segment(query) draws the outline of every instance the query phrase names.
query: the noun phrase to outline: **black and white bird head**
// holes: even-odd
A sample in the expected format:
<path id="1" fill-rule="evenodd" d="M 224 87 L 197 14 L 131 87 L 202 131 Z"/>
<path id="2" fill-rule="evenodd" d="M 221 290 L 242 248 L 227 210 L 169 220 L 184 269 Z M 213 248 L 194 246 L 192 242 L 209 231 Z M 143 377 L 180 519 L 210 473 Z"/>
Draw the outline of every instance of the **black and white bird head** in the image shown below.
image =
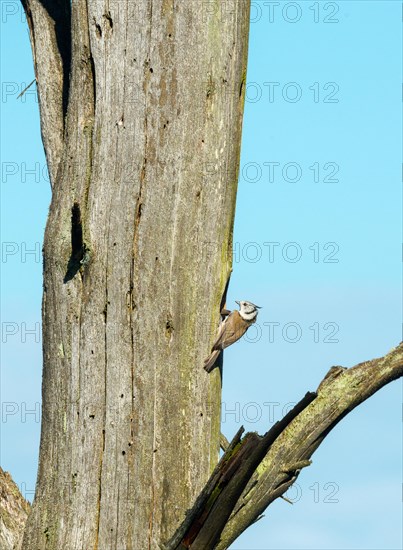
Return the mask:
<path id="1" fill-rule="evenodd" d="M 240 308 L 239 313 L 241 317 L 245 320 L 250 322 L 255 320 L 257 316 L 258 313 L 258 309 L 260 309 L 260 306 L 258 306 L 248 301 L 236 301 Z"/>
<path id="2" fill-rule="evenodd" d="M 207 372 L 211 372 L 215 366 L 217 359 L 224 349 L 236 342 L 243 336 L 250 326 L 255 323 L 260 307 L 248 301 L 236 301 L 240 308 L 239 311 L 234 311 L 226 313 L 225 319 L 221 322 L 216 340 L 213 345 L 210 355 L 204 360 L 204 368 Z"/>

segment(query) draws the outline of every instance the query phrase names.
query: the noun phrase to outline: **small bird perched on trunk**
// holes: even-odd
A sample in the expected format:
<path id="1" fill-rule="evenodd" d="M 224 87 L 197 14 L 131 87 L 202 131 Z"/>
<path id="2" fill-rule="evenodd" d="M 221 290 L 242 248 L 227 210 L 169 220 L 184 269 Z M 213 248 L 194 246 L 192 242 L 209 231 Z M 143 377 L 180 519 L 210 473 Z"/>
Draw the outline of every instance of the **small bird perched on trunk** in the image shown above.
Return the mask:
<path id="1" fill-rule="evenodd" d="M 217 338 L 212 348 L 211 354 L 204 360 L 204 369 L 208 372 L 212 371 L 218 358 L 222 351 L 224 349 L 234 343 L 242 337 L 250 326 L 255 323 L 260 307 L 248 301 L 235 301 L 240 307 L 239 311 L 235 310 L 230 313 L 222 322 L 220 325 Z"/>

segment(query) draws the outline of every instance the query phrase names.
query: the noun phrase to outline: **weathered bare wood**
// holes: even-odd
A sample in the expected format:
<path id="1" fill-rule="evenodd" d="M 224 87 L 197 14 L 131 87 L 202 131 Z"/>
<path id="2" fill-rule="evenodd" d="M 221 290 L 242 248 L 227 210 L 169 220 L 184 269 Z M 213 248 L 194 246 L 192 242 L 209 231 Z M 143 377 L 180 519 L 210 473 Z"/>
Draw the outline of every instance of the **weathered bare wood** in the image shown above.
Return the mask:
<path id="1" fill-rule="evenodd" d="M 316 399 L 293 420 L 272 445 L 245 489 L 234 510 L 222 534 L 216 550 L 224 550 L 250 525 L 255 522 L 270 503 L 283 494 L 298 477 L 300 469 L 308 465 L 310 457 L 333 428 L 343 417 L 385 385 L 403 375 L 403 343 L 383 357 L 365 362 L 348 369 L 333 366 L 319 386 Z"/>
<path id="2" fill-rule="evenodd" d="M 63 147 L 64 119 L 67 109 L 71 55 L 71 13 L 70 0 L 21 0 L 26 16 L 29 28 L 39 102 L 42 138 L 45 150 L 51 184 L 53 186 L 56 180 L 57 170 L 61 159 Z"/>
<path id="3" fill-rule="evenodd" d="M 228 448 L 230 444 L 226 437 L 221 432 L 220 437 L 220 448 L 225 452 Z"/>
<path id="4" fill-rule="evenodd" d="M 236 435 L 192 508 L 187 513 L 183 523 L 166 545 L 164 550 L 210 550 L 214 548 L 224 550 L 248 527 L 260 519 L 267 506 L 286 491 L 296 480 L 301 470 L 311 464 L 310 457 L 333 427 L 350 411 L 386 384 L 403 375 L 403 343 L 384 357 L 366 362 L 349 369 L 338 366 L 331 368 L 319 386 L 317 393 L 308 393 L 282 420 L 278 422 L 262 438 L 255 433 L 249 433 L 240 441 L 242 429 Z"/>
<path id="5" fill-rule="evenodd" d="M 232 232 L 238 172 L 249 22 L 249 2 L 235 2 L 226 10 L 211 9 L 212 4 L 195 1 L 151 0 L 92 1 L 74 0 L 71 18 L 72 54 L 68 105 L 62 150 L 44 241 L 43 351 L 44 355 L 42 432 L 37 490 L 24 537 L 24 548 L 37 550 L 84 549 L 155 549 L 173 533 L 216 465 L 219 451 L 221 378 L 219 370 L 207 377 L 202 364 L 215 334 L 232 261 Z M 45 4 L 29 0 L 32 15 L 38 86 L 44 85 L 45 55 L 54 54 L 48 23 L 43 29 L 39 20 Z M 49 159 L 60 154 L 58 142 L 43 136 Z M 61 65 L 57 71 L 58 113 L 61 105 Z M 51 131 L 44 120 L 48 115 L 41 109 L 44 135 Z M 49 51 L 37 45 L 43 41 L 52 44 Z"/>
<path id="6" fill-rule="evenodd" d="M 225 300 L 231 270 L 233 225 L 245 87 L 249 12 L 249 0 L 227 3 L 163 0 L 73 0 L 22 0 L 30 29 L 40 104 L 42 133 L 54 191 L 45 236 L 44 255 L 43 336 L 44 340 L 43 415 L 37 492 L 24 536 L 24 548 L 35 550 L 68 548 L 115 549 L 158 549 L 175 531 L 217 464 L 220 438 L 221 369 L 206 377 L 201 363 L 210 347 Z M 387 356 L 346 370 L 335 366 L 318 388 L 317 397 L 311 395 L 263 437 L 247 434 L 222 467 L 218 467 L 176 540 L 195 549 L 225 548 L 295 481 L 324 437 L 343 416 L 385 384 L 402 374 L 402 346 Z M 205 514 L 198 523 L 198 510 Z"/>
<path id="7" fill-rule="evenodd" d="M 243 427 L 237 433 L 227 449 L 192 509 L 187 513 L 184 522 L 172 538 L 166 545 L 165 550 L 180 550 L 184 548 L 192 548 L 192 550 L 206 550 L 214 547 L 217 542 L 238 499 L 254 472 L 256 468 L 278 436 L 295 417 L 315 399 L 316 393 L 308 393 L 283 419 L 278 422 L 262 437 L 255 433 L 248 433 L 241 442 L 240 438 L 243 432 Z"/>
<path id="8" fill-rule="evenodd" d="M 164 550 L 178 550 L 189 546 L 190 542 L 185 543 L 185 539 L 188 541 L 193 541 L 202 526 L 202 522 L 210 509 L 209 503 L 222 475 L 222 471 L 230 459 L 236 447 L 239 446 L 244 429 L 242 426 L 227 447 L 225 453 L 222 457 L 212 473 L 209 480 L 201 492 L 192 508 L 186 512 L 186 517 L 173 536 L 164 546 Z"/>
<path id="9" fill-rule="evenodd" d="M 0 466 L 0 546 L 1 550 L 21 550 L 22 537 L 26 521 L 30 510 L 30 503 L 24 499 L 15 483 L 8 472 L 4 472 Z"/>

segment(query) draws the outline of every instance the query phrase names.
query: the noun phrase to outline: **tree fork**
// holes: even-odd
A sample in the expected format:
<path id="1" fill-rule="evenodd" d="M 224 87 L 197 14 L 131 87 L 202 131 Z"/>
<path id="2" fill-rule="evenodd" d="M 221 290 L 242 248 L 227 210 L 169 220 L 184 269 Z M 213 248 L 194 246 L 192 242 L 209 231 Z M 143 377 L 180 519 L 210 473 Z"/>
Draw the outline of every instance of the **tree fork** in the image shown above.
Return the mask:
<path id="1" fill-rule="evenodd" d="M 348 369 L 337 366 L 330 369 L 315 393 L 308 393 L 283 419 L 278 422 L 263 436 L 248 432 L 241 440 L 243 428 L 239 430 L 192 508 L 187 513 L 183 523 L 166 545 L 165 550 L 211 550 L 226 550 L 243 531 L 262 517 L 263 511 L 276 499 L 282 496 L 295 481 L 303 468 L 310 465 L 310 457 L 333 428 L 345 415 L 384 386 L 403 375 L 403 343 L 384 357 L 365 362 Z"/>

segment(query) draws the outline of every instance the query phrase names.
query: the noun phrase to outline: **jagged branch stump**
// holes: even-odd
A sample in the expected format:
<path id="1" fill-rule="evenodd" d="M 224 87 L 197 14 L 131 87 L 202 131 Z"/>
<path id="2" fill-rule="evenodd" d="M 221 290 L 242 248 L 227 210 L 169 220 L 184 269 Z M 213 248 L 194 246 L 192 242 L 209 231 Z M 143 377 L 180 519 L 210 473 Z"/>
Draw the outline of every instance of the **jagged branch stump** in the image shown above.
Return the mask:
<path id="1" fill-rule="evenodd" d="M 241 439 L 243 428 L 239 430 L 220 461 L 192 509 L 187 512 L 185 520 L 167 544 L 164 550 L 207 550 L 211 549 L 224 550 L 248 527 L 259 519 L 264 510 L 277 498 L 283 495 L 296 480 L 302 468 L 310 465 L 310 457 L 337 423 L 353 409 L 385 385 L 403 375 L 403 345 L 402 343 L 386 356 L 359 364 L 351 368 L 332 367 L 320 384 L 316 393 L 308 393 L 282 420 L 278 422 L 263 436 L 249 432 Z"/>
<path id="2" fill-rule="evenodd" d="M 295 417 L 316 397 L 316 393 L 307 393 L 303 399 L 280 421 L 275 424 L 263 437 L 255 433 L 249 433 L 241 440 L 244 428 L 240 428 L 215 469 L 209 481 L 197 500 L 195 505 L 188 514 L 185 521 L 166 546 L 166 550 L 181 550 L 190 547 L 194 550 L 204 550 L 208 548 L 213 548 L 218 541 L 220 534 L 224 528 L 239 497 L 259 464 L 276 438 Z"/>

